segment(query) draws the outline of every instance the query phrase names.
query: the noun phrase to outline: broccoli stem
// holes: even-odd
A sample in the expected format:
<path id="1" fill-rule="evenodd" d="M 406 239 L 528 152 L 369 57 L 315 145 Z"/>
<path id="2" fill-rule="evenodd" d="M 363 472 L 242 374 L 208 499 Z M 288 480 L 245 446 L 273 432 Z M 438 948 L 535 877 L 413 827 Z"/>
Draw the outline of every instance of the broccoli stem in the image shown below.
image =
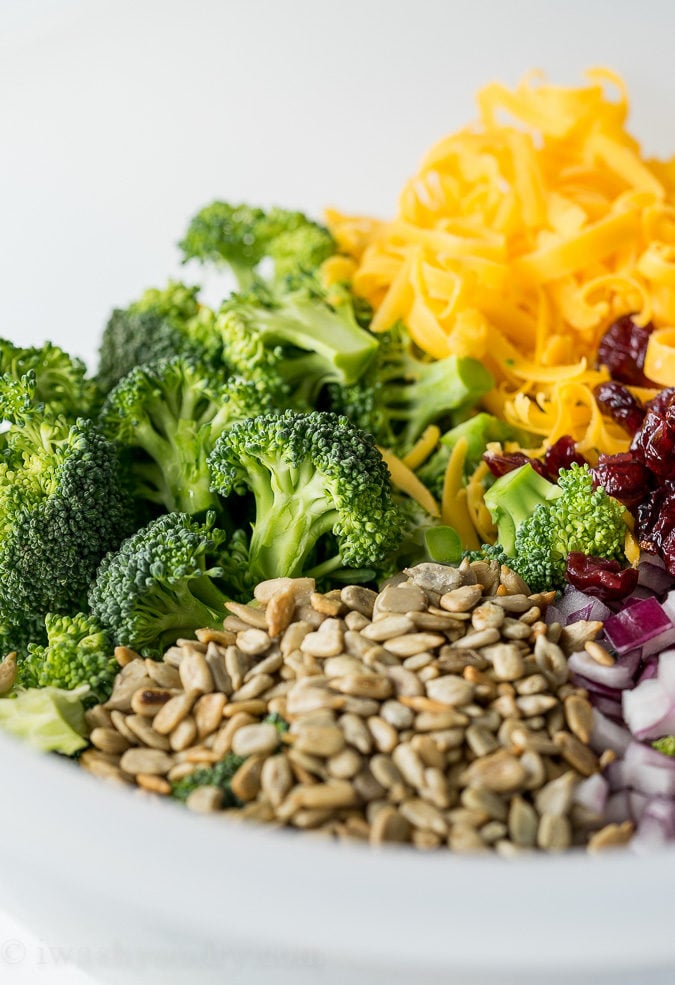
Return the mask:
<path id="1" fill-rule="evenodd" d="M 249 467 L 256 504 L 256 521 L 253 529 L 250 552 L 253 563 L 255 579 L 262 580 L 285 576 L 294 577 L 302 572 L 305 560 L 319 538 L 332 530 L 338 519 L 338 510 L 326 510 L 325 483 L 310 464 L 293 467 L 276 462 L 268 469 L 255 461 Z"/>
<path id="2" fill-rule="evenodd" d="M 308 352 L 318 354 L 320 364 L 329 363 L 334 369 L 334 379 L 344 385 L 356 382 L 377 351 L 378 343 L 373 335 L 359 326 L 351 309 L 346 305 L 335 310 L 314 300 L 305 300 L 291 295 L 282 301 L 279 307 L 269 310 L 260 307 L 255 313 L 257 326 L 262 334 L 272 339 L 277 338 L 282 343 L 294 345 Z"/>
<path id="3" fill-rule="evenodd" d="M 194 579 L 187 583 L 180 583 L 169 588 L 163 586 L 151 595 L 144 606 L 145 613 L 138 622 L 148 626 L 147 639 L 139 639 L 132 642 L 135 647 L 145 647 L 151 643 L 153 651 L 162 652 L 178 638 L 192 636 L 197 628 L 221 628 L 224 615 L 224 596 L 202 600 L 195 592 L 204 597 L 210 595 L 204 583 L 208 581 L 208 575 L 202 578 Z M 209 602 L 214 601 L 213 608 Z"/>

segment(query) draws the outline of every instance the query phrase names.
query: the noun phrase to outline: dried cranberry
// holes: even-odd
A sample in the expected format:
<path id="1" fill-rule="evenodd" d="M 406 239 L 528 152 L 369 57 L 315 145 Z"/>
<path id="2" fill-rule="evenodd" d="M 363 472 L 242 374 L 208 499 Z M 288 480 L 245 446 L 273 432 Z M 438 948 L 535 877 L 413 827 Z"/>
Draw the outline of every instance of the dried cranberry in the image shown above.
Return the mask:
<path id="1" fill-rule="evenodd" d="M 483 458 L 493 475 L 499 477 L 526 464 L 530 464 L 540 475 L 545 476 L 544 466 L 539 460 L 528 457 L 525 453 L 519 452 L 498 454 L 500 453 L 484 452 Z"/>
<path id="2" fill-rule="evenodd" d="M 657 553 L 662 557 L 669 571 L 675 575 L 675 481 L 667 481 L 647 495 L 638 506 L 636 517 L 636 531 L 641 547 L 648 552 Z"/>
<path id="3" fill-rule="evenodd" d="M 636 523 L 635 532 L 642 549 L 650 553 L 659 553 L 659 543 L 657 543 L 653 532 L 658 520 L 662 504 L 664 500 L 665 490 L 661 487 L 650 492 L 641 500 L 636 511 Z"/>
<path id="4" fill-rule="evenodd" d="M 632 436 L 641 426 L 646 412 L 643 407 L 623 384 L 616 382 L 605 382 L 597 386 L 594 391 L 595 398 L 601 409 Z"/>
<path id="5" fill-rule="evenodd" d="M 675 577 L 675 527 L 673 527 L 667 535 L 663 538 L 661 548 L 661 555 L 668 571 Z"/>
<path id="6" fill-rule="evenodd" d="M 595 487 L 602 486 L 608 494 L 630 507 L 635 506 L 643 499 L 649 488 L 650 482 L 650 474 L 646 467 L 629 452 L 612 455 L 600 454 L 597 465 L 591 470 L 593 475 Z"/>
<path id="7" fill-rule="evenodd" d="M 567 559 L 566 578 L 573 586 L 586 594 L 599 598 L 604 601 L 623 599 L 637 587 L 638 571 L 635 567 L 621 568 L 618 561 L 595 557 L 578 552 L 570 552 Z"/>
<path id="8" fill-rule="evenodd" d="M 653 382 L 646 377 L 643 371 L 645 357 L 649 336 L 655 327 L 651 323 L 641 328 L 636 325 L 631 315 L 626 315 L 621 317 L 610 326 L 601 339 L 598 351 L 598 361 L 607 367 L 612 378 L 626 384 L 640 386 L 654 386 Z"/>
<path id="9" fill-rule="evenodd" d="M 669 406 L 675 401 L 675 387 L 671 387 L 663 390 L 653 398 L 645 403 L 644 407 L 646 411 L 653 411 L 660 415 L 664 415 Z"/>
<path id="10" fill-rule="evenodd" d="M 565 434 L 545 451 L 544 462 L 545 475 L 553 482 L 557 481 L 560 469 L 569 469 L 573 463 L 580 465 L 586 464 L 586 459 L 577 451 L 573 438 Z"/>
<path id="11" fill-rule="evenodd" d="M 631 445 L 631 450 L 637 453 L 647 467 L 661 480 L 675 479 L 675 425 L 670 404 L 666 409 L 665 414 L 660 414 L 652 410 L 648 410 L 641 428 L 636 434 Z"/>

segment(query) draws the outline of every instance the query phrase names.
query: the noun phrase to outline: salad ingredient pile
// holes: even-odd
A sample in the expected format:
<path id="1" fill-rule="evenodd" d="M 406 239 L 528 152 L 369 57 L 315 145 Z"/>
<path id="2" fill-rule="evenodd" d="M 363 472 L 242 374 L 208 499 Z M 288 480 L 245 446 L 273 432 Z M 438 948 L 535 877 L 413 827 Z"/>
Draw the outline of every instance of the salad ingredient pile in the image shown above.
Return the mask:
<path id="1" fill-rule="evenodd" d="M 0 341 L 0 709 L 0 726 L 45 750 L 76 757 L 88 769 L 188 803 L 345 836 L 465 849 L 593 848 L 625 843 L 637 825 L 639 845 L 675 837 L 675 787 L 643 780 L 636 761 L 672 776 L 675 695 L 669 671 L 675 638 L 675 377 L 671 256 L 672 165 L 645 161 L 625 128 L 626 98 L 618 79 L 596 71 L 585 89 L 560 89 L 530 80 L 513 92 L 491 85 L 479 95 L 479 123 L 438 144 L 401 195 L 398 218 L 387 222 L 329 213 L 326 227 L 300 212 L 217 201 L 196 212 L 179 244 L 187 282 L 172 280 L 113 312 L 105 327 L 95 374 L 51 342 L 30 349 Z M 198 285 L 203 272 L 223 274 L 221 297 L 207 304 Z"/>

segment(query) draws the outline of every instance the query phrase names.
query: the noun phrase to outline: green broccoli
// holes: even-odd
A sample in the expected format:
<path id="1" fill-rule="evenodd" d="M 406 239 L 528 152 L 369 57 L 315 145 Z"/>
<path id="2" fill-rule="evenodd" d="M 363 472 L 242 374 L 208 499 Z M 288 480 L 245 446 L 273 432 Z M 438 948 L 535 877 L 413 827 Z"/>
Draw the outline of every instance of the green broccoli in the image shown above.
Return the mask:
<path id="1" fill-rule="evenodd" d="M 180 513 L 170 513 L 159 517 L 124 541 L 117 552 L 109 554 L 102 562 L 89 595 L 89 606 L 94 618 L 109 631 L 115 644 L 128 646 L 145 655 L 157 656 L 180 637 L 190 637 L 200 627 L 221 628 L 225 614 L 224 604 L 230 600 L 248 600 L 253 588 L 247 565 L 246 537 L 241 530 L 230 536 L 214 525 L 215 515 L 210 513 L 203 525 Z"/>
<path id="2" fill-rule="evenodd" d="M 652 742 L 651 744 L 653 748 L 667 756 L 675 757 L 675 736 L 672 735 L 663 737 Z"/>
<path id="3" fill-rule="evenodd" d="M 216 787 L 222 790 L 224 794 L 223 807 L 233 807 L 238 806 L 240 802 L 231 791 L 231 780 L 246 758 L 230 752 L 221 760 L 212 766 L 199 768 L 172 784 L 172 795 L 175 799 L 185 802 L 191 793 L 203 786 Z"/>
<path id="4" fill-rule="evenodd" d="M 626 528 L 623 505 L 608 495 L 602 487 L 594 489 L 593 477 L 589 467 L 574 464 L 567 470 L 561 468 L 557 485 L 548 481 L 527 464 L 496 480 L 485 495 L 485 502 L 498 529 L 497 544 L 482 550 L 482 556 L 496 558 L 516 571 L 535 592 L 564 586 L 568 553 L 572 551 L 625 562 L 624 548 Z"/>
<path id="5" fill-rule="evenodd" d="M 41 752 L 56 752 L 70 757 L 89 745 L 83 703 L 88 697 L 89 689 L 84 686 L 70 691 L 52 687 L 23 689 L 17 688 L 8 695 L 0 698 L 0 728 L 25 742 Z"/>
<path id="6" fill-rule="evenodd" d="M 35 374 L 34 401 L 48 405 L 52 413 L 62 415 L 73 423 L 79 417 L 88 418 L 94 415 L 99 404 L 100 394 L 96 382 L 88 377 L 85 365 L 80 359 L 71 356 L 50 342 L 38 347 L 21 348 L 6 340 L 0 338 L 0 375 L 18 381 L 31 371 Z"/>
<path id="7" fill-rule="evenodd" d="M 107 700 L 111 692 L 114 679 L 120 668 L 113 655 L 113 645 L 111 637 L 87 614 L 79 613 L 73 616 L 47 615 L 45 621 L 48 642 L 46 646 L 35 643 L 29 644 L 27 657 L 19 662 L 18 683 L 25 687 L 55 687 L 67 690 L 73 690 L 87 684 L 90 690 L 85 704 L 93 704 Z"/>
<path id="8" fill-rule="evenodd" d="M 331 381 L 343 385 L 353 384 L 367 369 L 378 349 L 377 338 L 357 324 L 350 296 L 346 295 L 334 296 L 335 306 L 328 303 L 328 296 L 311 276 L 287 282 L 286 288 L 271 292 L 262 288 L 231 296 L 216 316 L 214 329 L 222 344 L 222 360 L 235 372 L 266 387 L 280 403 L 301 410 L 313 409 L 323 386 Z"/>
<path id="9" fill-rule="evenodd" d="M 186 286 L 177 282 L 170 282 L 165 290 L 150 289 L 127 308 L 114 310 L 104 330 L 100 347 L 97 382 L 103 393 L 107 393 L 136 366 L 161 359 L 179 356 L 200 360 L 211 360 L 218 352 L 217 336 L 212 335 L 211 324 L 213 313 L 199 305 L 197 298 L 198 288 Z"/>
<path id="10" fill-rule="evenodd" d="M 464 466 L 464 476 L 468 479 L 478 466 L 489 443 L 515 441 L 522 447 L 526 448 L 540 443 L 540 438 L 513 426 L 486 412 L 479 412 L 444 433 L 439 440 L 439 447 L 415 473 L 437 499 L 441 499 L 446 471 L 453 450 L 459 440 L 463 438 L 467 440 L 467 453 Z"/>
<path id="11" fill-rule="evenodd" d="M 255 517 L 250 546 L 250 568 L 255 580 L 304 575 L 326 576 L 341 568 L 373 567 L 395 549 L 401 538 L 402 520 L 392 498 L 388 471 L 370 436 L 362 432 L 343 417 L 317 411 L 304 414 L 290 411 L 278 416 L 263 416 L 236 424 L 219 439 L 209 459 L 213 488 L 224 496 L 252 491 L 255 501 Z"/>
<path id="12" fill-rule="evenodd" d="M 0 378 L 0 417 L 11 423 L 3 438 L 5 447 L 0 464 L 0 623 L 24 627 L 50 612 L 73 613 L 83 608 L 89 584 L 103 556 L 117 545 L 134 527 L 134 515 L 126 481 L 121 469 L 117 448 L 102 434 L 94 423 L 80 418 L 73 425 L 36 401 L 37 379 L 32 369 L 19 380 L 6 375 Z"/>
<path id="13" fill-rule="evenodd" d="M 273 260 L 275 280 L 304 271 L 315 271 L 321 263 L 335 252 L 335 243 L 326 228 L 312 221 L 304 213 L 277 208 L 267 210 L 242 204 L 238 205 L 217 201 L 199 211 L 192 220 L 183 241 L 179 244 L 184 256 L 184 262 L 191 259 L 207 262 L 226 263 L 235 275 L 240 290 L 248 290 L 258 278 L 260 264 L 265 258 Z"/>
<path id="14" fill-rule="evenodd" d="M 221 510 L 219 498 L 210 491 L 207 457 L 220 434 L 239 420 L 273 411 L 271 397 L 261 386 L 236 379 L 226 379 L 223 375 L 185 358 L 176 357 L 137 367 L 119 382 L 106 399 L 101 415 L 101 426 L 105 434 L 130 452 L 137 496 L 171 511 L 196 515 L 210 509 Z"/>
<path id="15" fill-rule="evenodd" d="M 480 362 L 471 358 L 451 356 L 438 360 L 425 359 L 416 349 L 408 331 L 398 322 L 393 328 L 379 336 L 380 342 L 375 358 L 368 369 L 354 385 L 328 387 L 333 410 L 346 416 L 361 428 L 373 434 L 378 444 L 391 449 L 401 456 L 408 452 L 429 424 L 455 419 L 474 406 L 493 387 L 493 378 Z"/>

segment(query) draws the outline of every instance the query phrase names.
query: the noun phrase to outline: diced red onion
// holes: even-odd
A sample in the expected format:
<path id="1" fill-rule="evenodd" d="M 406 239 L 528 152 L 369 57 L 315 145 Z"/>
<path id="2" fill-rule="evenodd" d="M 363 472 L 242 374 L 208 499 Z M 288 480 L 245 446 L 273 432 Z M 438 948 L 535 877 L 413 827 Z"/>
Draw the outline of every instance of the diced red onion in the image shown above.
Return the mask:
<path id="1" fill-rule="evenodd" d="M 675 733 L 675 649 L 670 649 L 661 653 L 658 663 L 657 676 L 644 679 L 634 688 L 623 693 L 622 700 L 623 715 L 627 724 L 634 736 L 640 739 L 654 739 Z"/>
<path id="2" fill-rule="evenodd" d="M 594 774 L 578 784 L 574 793 L 574 803 L 578 804 L 585 808 L 592 813 L 603 817 L 609 794 L 609 783 L 601 774 Z"/>
<path id="3" fill-rule="evenodd" d="M 590 741 L 591 746 L 596 752 L 601 753 L 607 749 L 611 749 L 622 757 L 631 742 L 631 734 L 626 728 L 613 721 L 594 707 L 593 720 L 593 726 Z"/>
<path id="4" fill-rule="evenodd" d="M 639 664 L 640 656 L 639 652 L 626 652 L 626 661 L 618 661 L 612 666 L 606 666 L 599 663 L 583 650 L 571 654 L 568 660 L 568 666 L 570 671 L 607 688 L 619 690 L 633 686 L 635 674 Z"/>
<path id="5" fill-rule="evenodd" d="M 610 789 L 612 793 L 623 789 L 627 789 L 629 785 L 624 762 L 622 759 L 617 759 L 606 768 L 604 775 L 608 783 Z"/>
<path id="6" fill-rule="evenodd" d="M 604 819 L 605 823 L 615 823 L 620 824 L 628 820 L 632 820 L 632 816 L 630 798 L 630 794 L 628 790 L 624 789 L 611 794 L 608 798 L 604 814 Z"/>
<path id="7" fill-rule="evenodd" d="M 664 567 L 657 555 L 648 555 L 643 553 L 642 558 L 649 558 L 649 560 L 641 560 L 638 569 L 638 584 L 648 589 L 656 595 L 661 596 L 673 586 L 673 577 Z"/>
<path id="8" fill-rule="evenodd" d="M 633 840 L 631 847 L 639 853 L 643 850 L 647 851 L 656 846 L 663 844 L 675 836 L 675 801 L 659 798 L 653 798 L 645 807 L 638 824 L 636 836 Z"/>
<path id="9" fill-rule="evenodd" d="M 646 795 L 638 791 L 630 790 L 628 793 L 629 806 L 632 819 L 636 823 L 639 821 L 646 807 L 650 802 L 650 798 Z"/>
<path id="10" fill-rule="evenodd" d="M 666 611 L 655 597 L 642 599 L 614 614 L 607 619 L 604 626 L 604 632 L 612 648 L 620 655 L 639 648 L 644 658 L 652 653 L 656 653 L 669 646 L 675 645 L 675 625 Z"/>
<path id="11" fill-rule="evenodd" d="M 624 723 L 621 701 L 599 695 L 590 695 L 594 710 L 601 712 L 605 716 L 618 723 Z"/>
<path id="12" fill-rule="evenodd" d="M 628 747 L 623 761 L 626 784 L 629 788 L 636 790 L 650 797 L 675 798 L 675 759 L 667 756 L 648 746 L 638 742 L 634 742 Z"/>
<path id="13" fill-rule="evenodd" d="M 675 706 L 671 696 L 658 677 L 646 680 L 633 689 L 624 691 L 622 698 L 623 716 L 630 730 L 635 737 L 642 740 L 655 739 L 671 733 L 675 731 Z"/>

